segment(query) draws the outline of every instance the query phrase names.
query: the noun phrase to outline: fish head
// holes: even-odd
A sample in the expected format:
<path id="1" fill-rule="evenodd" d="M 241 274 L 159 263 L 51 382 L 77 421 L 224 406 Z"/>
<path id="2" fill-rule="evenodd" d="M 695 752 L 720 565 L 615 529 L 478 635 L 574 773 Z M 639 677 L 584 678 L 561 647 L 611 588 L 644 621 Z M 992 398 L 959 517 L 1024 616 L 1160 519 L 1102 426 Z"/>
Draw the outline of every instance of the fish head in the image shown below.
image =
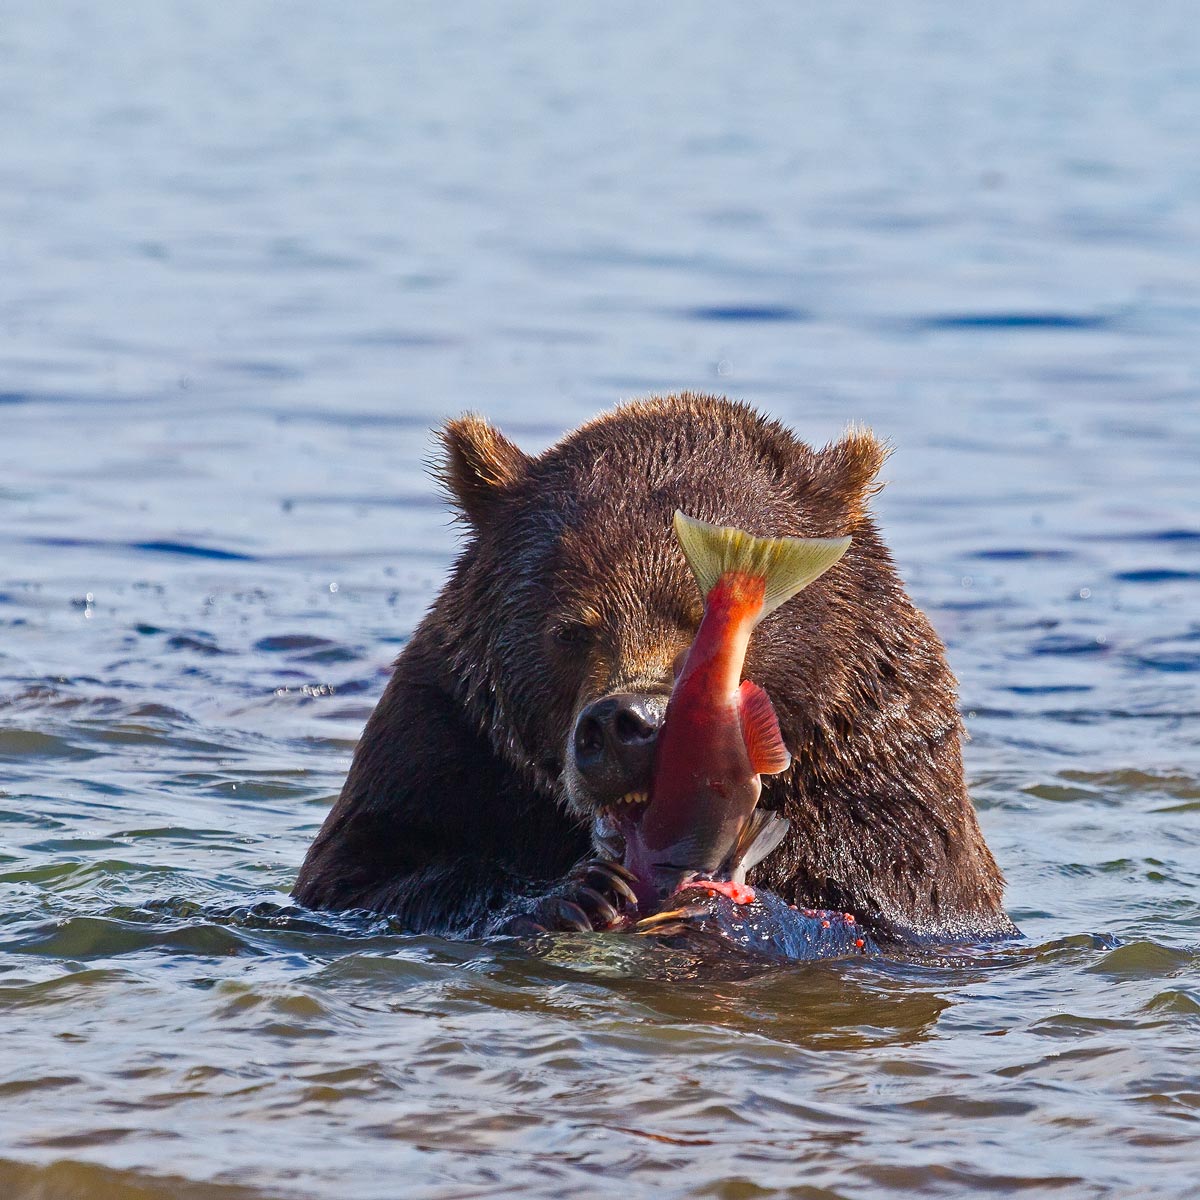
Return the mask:
<path id="1" fill-rule="evenodd" d="M 649 805 L 623 807 L 610 818 L 620 837 L 624 864 L 637 881 L 634 885 L 643 911 L 653 908 L 680 888 L 693 881 L 744 879 L 742 848 L 743 833 L 762 789 L 758 776 L 751 776 L 736 782 L 709 781 L 708 786 L 699 788 L 689 804 L 681 808 L 652 793 Z"/>
<path id="2" fill-rule="evenodd" d="M 699 823 L 688 829 L 679 830 L 670 842 L 663 844 L 653 831 L 653 805 L 626 809 L 605 816 L 596 822 L 596 841 L 601 853 L 613 858 L 620 857 L 632 876 L 640 911 L 649 913 L 690 885 L 711 882 L 737 887 L 745 885 L 747 873 L 766 857 L 785 839 L 790 822 L 771 811 L 757 806 L 747 817 L 743 810 L 731 805 L 725 810 L 729 818 L 715 827 Z M 755 798 L 760 792 L 759 786 L 752 787 Z"/>
<path id="3" fill-rule="evenodd" d="M 640 802 L 602 810 L 593 823 L 593 839 L 598 853 L 607 858 L 621 861 L 631 875 L 631 884 L 637 896 L 639 910 L 644 913 L 654 912 L 674 892 L 694 881 L 713 877 L 712 871 L 699 864 L 694 845 L 681 844 L 652 848 L 645 843 L 644 820 L 648 805 Z"/>

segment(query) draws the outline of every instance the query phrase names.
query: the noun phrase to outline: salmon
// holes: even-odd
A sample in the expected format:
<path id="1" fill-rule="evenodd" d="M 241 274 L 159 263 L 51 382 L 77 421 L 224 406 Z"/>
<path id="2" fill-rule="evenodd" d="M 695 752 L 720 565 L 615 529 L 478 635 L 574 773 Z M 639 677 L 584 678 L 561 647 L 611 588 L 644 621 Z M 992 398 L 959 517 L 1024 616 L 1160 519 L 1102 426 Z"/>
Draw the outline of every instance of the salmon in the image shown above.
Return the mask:
<path id="1" fill-rule="evenodd" d="M 785 771 L 791 762 L 772 702 L 763 687 L 741 677 L 753 630 L 765 617 L 819 577 L 843 556 L 852 539 L 759 538 L 737 529 L 711 525 L 676 511 L 673 527 L 705 600 L 703 617 L 674 684 L 658 738 L 649 802 L 623 818 L 625 844 L 624 865 L 634 876 L 640 911 L 647 914 L 685 882 L 703 878 L 738 903 L 754 898 L 745 885 L 745 873 L 780 843 L 788 822 L 757 808 L 763 776 Z"/>
<path id="2" fill-rule="evenodd" d="M 702 951 L 709 948 L 719 954 L 731 949 L 756 957 L 793 961 L 809 961 L 878 954 L 881 950 L 869 931 L 851 913 L 801 907 L 788 903 L 767 889 L 748 889 L 750 897 L 733 898 L 730 889 L 722 889 L 711 881 L 698 880 L 683 883 L 670 898 L 670 908 L 639 920 L 633 927 L 633 932 L 685 948 Z"/>

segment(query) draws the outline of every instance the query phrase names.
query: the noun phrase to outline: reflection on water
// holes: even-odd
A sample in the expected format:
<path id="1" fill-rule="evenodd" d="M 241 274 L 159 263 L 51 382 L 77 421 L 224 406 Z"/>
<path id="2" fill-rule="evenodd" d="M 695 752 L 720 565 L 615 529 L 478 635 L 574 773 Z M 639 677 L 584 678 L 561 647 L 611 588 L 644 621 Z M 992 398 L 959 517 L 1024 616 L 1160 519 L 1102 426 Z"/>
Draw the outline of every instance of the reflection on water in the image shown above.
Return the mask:
<path id="1" fill-rule="evenodd" d="M 1200 754 L 1200 523 L 1200 254 L 1195 132 L 1200 32 L 1187 4 L 1142 11 L 1020 3 L 979 14 L 853 6 L 752 14 L 720 4 L 397 11 L 387 6 L 150 4 L 8 12 L 0 30 L 0 279 L 0 1010 L 0 1193 L 17 1197 L 396 1196 L 604 1194 L 615 1178 L 677 1196 L 1190 1195 L 1200 1100 Z M 431 424 L 466 407 L 484 410 L 532 450 L 622 396 L 687 387 L 743 396 L 820 442 L 862 419 L 896 445 L 877 508 L 905 578 L 946 639 L 962 684 L 971 786 L 1028 942 L 981 953 L 759 969 L 619 937 L 462 945 L 402 935 L 386 922 L 297 911 L 285 896 L 394 657 L 446 571 L 455 537 L 424 470 Z"/>

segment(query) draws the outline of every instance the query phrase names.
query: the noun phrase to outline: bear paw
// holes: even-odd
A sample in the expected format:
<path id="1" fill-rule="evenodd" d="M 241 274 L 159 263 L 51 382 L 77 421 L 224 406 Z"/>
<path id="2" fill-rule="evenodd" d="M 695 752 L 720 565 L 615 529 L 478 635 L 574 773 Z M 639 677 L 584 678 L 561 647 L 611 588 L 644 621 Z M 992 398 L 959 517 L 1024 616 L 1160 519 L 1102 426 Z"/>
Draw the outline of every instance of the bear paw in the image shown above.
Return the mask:
<path id="1" fill-rule="evenodd" d="M 588 932 L 612 929 L 625 924 L 636 908 L 636 896 L 630 884 L 633 877 L 621 864 L 607 860 L 585 860 L 551 893 L 537 900 L 531 909 L 506 921 L 500 932 L 518 936 L 525 936 L 545 932 Z"/>

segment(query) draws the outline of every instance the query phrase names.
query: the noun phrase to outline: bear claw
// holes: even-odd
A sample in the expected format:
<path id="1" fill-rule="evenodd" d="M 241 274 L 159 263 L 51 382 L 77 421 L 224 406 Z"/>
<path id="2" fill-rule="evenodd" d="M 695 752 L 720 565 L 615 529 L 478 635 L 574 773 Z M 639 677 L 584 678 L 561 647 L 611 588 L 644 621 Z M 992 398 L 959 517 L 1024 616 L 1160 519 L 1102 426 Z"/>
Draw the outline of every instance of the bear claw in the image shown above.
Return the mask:
<path id="1" fill-rule="evenodd" d="M 586 911 L 578 904 L 563 896 L 553 896 L 547 898 L 539 907 L 537 915 L 550 920 L 550 928 L 559 931 L 591 932 L 593 928 L 592 922 Z"/>
<path id="2" fill-rule="evenodd" d="M 585 864 L 580 874 L 583 885 L 604 895 L 607 891 L 607 899 L 619 913 L 622 901 L 636 907 L 638 897 L 628 883 L 633 879 L 631 875 L 621 864 L 604 860 L 591 860 Z"/>
<path id="3" fill-rule="evenodd" d="M 609 928 L 619 921 L 620 915 L 618 909 L 598 891 L 585 884 L 580 886 L 572 893 L 574 900 L 588 915 L 591 920 L 593 928 L 600 929 Z"/>

